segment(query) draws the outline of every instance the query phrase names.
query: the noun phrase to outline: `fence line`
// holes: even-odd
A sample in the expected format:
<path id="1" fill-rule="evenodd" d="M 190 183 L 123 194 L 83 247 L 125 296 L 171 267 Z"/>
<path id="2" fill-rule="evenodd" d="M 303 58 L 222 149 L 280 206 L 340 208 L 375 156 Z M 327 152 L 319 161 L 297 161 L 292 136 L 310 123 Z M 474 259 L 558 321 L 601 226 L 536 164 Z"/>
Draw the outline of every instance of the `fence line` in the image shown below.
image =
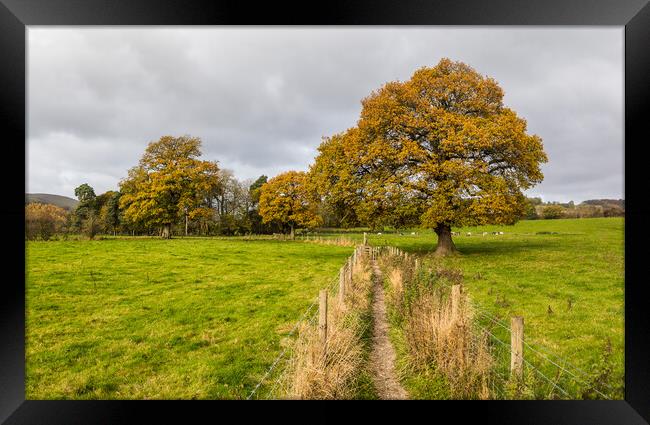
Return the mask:
<path id="1" fill-rule="evenodd" d="M 383 246 L 370 247 L 366 244 L 357 245 L 352 255 L 348 257 L 338 276 L 332 280 L 325 290 L 329 293 L 337 284 L 344 290 L 346 284 L 352 281 L 352 271 L 356 269 L 356 264 L 359 259 L 360 254 L 368 254 L 373 259 L 383 255 L 395 256 L 407 259 L 411 258 L 408 254 L 396 247 L 387 245 Z M 558 380 L 563 372 L 570 376 L 574 381 L 592 390 L 605 399 L 612 399 L 588 382 L 575 375 L 579 373 L 587 378 L 591 377 L 588 373 L 571 364 L 565 359 L 542 348 L 536 348 L 524 340 L 523 335 L 518 340 L 522 345 L 518 346 L 531 351 L 543 361 L 549 363 L 558 369 Z M 518 360 L 553 386 L 557 390 L 567 397 L 570 397 L 568 391 L 560 386 L 524 357 L 523 352 L 515 353 L 512 345 L 501 340 L 488 329 L 478 323 L 474 323 L 479 330 L 484 331 L 491 339 L 501 344 L 493 346 L 511 355 L 511 362 L 510 375 L 514 374 L 513 363 L 514 356 L 518 355 Z M 512 329 L 488 310 L 466 297 L 468 304 L 475 308 L 478 314 L 506 331 L 512 335 Z M 247 398 L 252 398 L 289 350 L 290 343 L 278 356 Z M 291 337 L 303 322 L 309 313 L 318 303 L 318 296 L 294 326 L 286 337 Z M 505 398 L 505 392 L 493 381 L 493 392 Z M 274 383 L 267 396 L 271 396 L 282 380 L 282 375 Z M 318 309 L 308 321 L 314 321 L 318 313 Z M 508 381 L 498 374 L 494 377 L 502 378 L 504 385 Z M 604 385 L 610 390 L 615 391 L 608 383 Z M 415 262 L 417 268 L 419 262 L 416 257 Z M 512 343 L 517 339 L 511 336 Z M 569 369 L 573 369 L 577 373 L 572 373 Z M 558 362 L 552 360 L 551 357 L 555 358 Z"/>
<path id="2" fill-rule="evenodd" d="M 247 398 L 248 401 L 253 397 L 275 368 L 279 362 L 289 350 L 289 346 L 286 346 L 276 358 L 269 369 L 266 372 L 251 392 Z M 366 245 L 357 245 L 354 251 L 347 259 L 344 266 L 341 267 L 340 273 L 343 273 L 347 266 L 349 274 L 349 281 L 352 282 L 352 270 L 356 267 L 359 257 L 360 248 L 368 246 Z M 319 295 L 314 302 L 307 309 L 285 338 L 291 337 L 305 319 L 309 313 L 319 302 Z M 337 284 L 340 284 L 341 277 L 339 273 L 324 290 L 328 293 L 332 291 Z M 317 309 L 314 316 L 320 312 Z M 372 253 L 373 248 L 371 248 Z M 349 240 L 344 241 L 348 242 Z"/>
<path id="3" fill-rule="evenodd" d="M 289 346 L 286 346 L 283 350 L 276 358 L 270 367 L 262 378 L 254 388 L 247 398 L 247 400 L 250 400 L 277 365 L 281 358 L 288 352 Z M 292 336 L 310 312 L 318 302 L 318 297 L 307 309 L 285 338 L 288 338 Z M 334 279 L 325 289 L 329 292 L 333 288 L 334 284 L 338 282 L 338 279 Z"/>

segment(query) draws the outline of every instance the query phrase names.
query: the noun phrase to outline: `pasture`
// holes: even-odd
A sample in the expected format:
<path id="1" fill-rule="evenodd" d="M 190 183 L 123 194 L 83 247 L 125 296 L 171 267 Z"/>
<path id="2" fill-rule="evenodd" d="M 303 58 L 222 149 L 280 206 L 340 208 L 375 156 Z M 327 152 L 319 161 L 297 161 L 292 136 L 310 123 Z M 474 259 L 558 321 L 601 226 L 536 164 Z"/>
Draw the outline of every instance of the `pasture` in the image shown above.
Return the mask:
<path id="1" fill-rule="evenodd" d="M 319 290 L 335 278 L 340 265 L 353 248 L 285 242 L 188 238 L 167 240 L 143 238 L 119 238 L 93 241 L 28 242 L 27 246 L 26 321 L 26 399 L 202 399 L 245 398 L 259 380 L 279 351 L 281 339 L 316 296 Z"/>
<path id="2" fill-rule="evenodd" d="M 96 241 L 27 242 L 27 272 L 26 399 L 91 398 L 145 399 L 152 398 L 190 399 L 245 398 L 280 351 L 282 339 L 319 291 L 335 279 L 339 269 L 353 248 L 293 241 L 249 240 L 238 238 L 176 238 L 169 241 L 145 238 L 110 238 Z M 466 288 L 475 304 L 508 323 L 512 315 L 524 315 L 527 341 L 550 351 L 587 372 L 598 361 L 608 340 L 612 346 L 614 369 L 608 383 L 622 392 L 623 367 L 624 221 L 620 218 L 524 221 L 512 226 L 488 226 L 460 229 L 463 235 L 453 237 L 461 256 L 440 260 L 447 266 L 462 269 Z M 437 262 L 426 253 L 435 248 L 436 235 L 429 230 L 416 229 L 397 233 L 368 234 L 370 245 L 392 245 L 421 256 L 424 265 Z M 438 396 L 439 388 L 416 377 L 406 384 L 414 399 Z M 362 233 L 332 232 L 328 237 L 343 235 L 361 242 Z M 503 231 L 504 235 L 482 235 L 482 232 Z"/>
<path id="3" fill-rule="evenodd" d="M 607 345 L 611 342 L 613 374 L 607 378 L 608 394 L 618 398 L 623 398 L 624 356 L 624 220 L 620 218 L 596 218 L 590 219 L 522 221 L 513 226 L 486 226 L 456 229 L 462 235 L 454 237 L 457 248 L 462 252 L 461 256 L 442 260 L 444 266 L 462 269 L 466 287 L 471 297 L 478 306 L 508 325 L 512 316 L 523 316 L 525 323 L 525 337 L 528 342 L 558 356 L 554 361 L 560 363 L 563 359 L 588 374 L 599 361 Z M 435 262 L 425 254 L 435 246 L 436 238 L 430 231 L 414 230 L 418 233 L 370 235 L 369 239 L 373 244 L 398 246 L 405 251 L 423 255 L 424 264 Z M 428 388 L 416 379 L 412 391 L 423 397 L 435 395 L 436 387 Z M 504 341 L 509 342 L 507 334 L 497 324 L 493 332 Z M 532 361 L 541 361 L 537 353 L 530 352 L 525 355 Z M 490 324 L 491 320 L 479 315 L 485 324 Z M 491 235 L 492 231 L 503 231 L 504 235 Z"/>

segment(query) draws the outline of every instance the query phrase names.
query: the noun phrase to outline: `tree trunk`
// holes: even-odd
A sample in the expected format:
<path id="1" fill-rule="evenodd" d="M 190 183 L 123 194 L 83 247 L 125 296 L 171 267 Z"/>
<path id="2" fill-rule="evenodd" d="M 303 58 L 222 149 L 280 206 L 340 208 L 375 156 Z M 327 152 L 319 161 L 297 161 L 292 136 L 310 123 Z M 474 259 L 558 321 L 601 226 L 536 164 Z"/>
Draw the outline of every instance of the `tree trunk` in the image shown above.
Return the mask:
<path id="1" fill-rule="evenodd" d="M 291 240 L 294 240 L 295 238 L 294 226 L 292 223 L 290 226 L 291 231 L 290 229 L 290 236 Z"/>
<path id="2" fill-rule="evenodd" d="M 185 236 L 188 236 L 188 216 L 189 215 L 185 214 Z"/>
<path id="3" fill-rule="evenodd" d="M 162 228 L 161 237 L 164 239 L 171 239 L 171 224 L 164 224 Z"/>
<path id="4" fill-rule="evenodd" d="M 438 241 L 434 255 L 441 256 L 445 256 L 453 254 L 458 252 L 453 242 L 451 235 L 451 227 L 447 225 L 438 225 L 435 230 L 438 237 Z"/>

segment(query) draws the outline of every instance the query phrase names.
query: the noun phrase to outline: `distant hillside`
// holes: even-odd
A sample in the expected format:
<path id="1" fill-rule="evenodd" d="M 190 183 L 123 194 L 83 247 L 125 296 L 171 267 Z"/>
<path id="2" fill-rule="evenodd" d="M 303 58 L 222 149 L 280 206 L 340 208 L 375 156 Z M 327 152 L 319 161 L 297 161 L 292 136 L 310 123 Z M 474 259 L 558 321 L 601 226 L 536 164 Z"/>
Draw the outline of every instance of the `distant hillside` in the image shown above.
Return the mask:
<path id="1" fill-rule="evenodd" d="M 593 200 L 587 200 L 581 203 L 583 204 L 590 205 L 600 205 L 604 207 L 618 207 L 624 210 L 625 208 L 625 203 L 623 199 L 595 199 Z"/>
<path id="2" fill-rule="evenodd" d="M 74 210 L 78 204 L 78 200 L 64 196 L 57 195 L 51 194 L 46 194 L 39 193 L 35 194 L 25 194 L 25 203 L 37 203 L 52 204 L 58 206 L 67 210 Z"/>

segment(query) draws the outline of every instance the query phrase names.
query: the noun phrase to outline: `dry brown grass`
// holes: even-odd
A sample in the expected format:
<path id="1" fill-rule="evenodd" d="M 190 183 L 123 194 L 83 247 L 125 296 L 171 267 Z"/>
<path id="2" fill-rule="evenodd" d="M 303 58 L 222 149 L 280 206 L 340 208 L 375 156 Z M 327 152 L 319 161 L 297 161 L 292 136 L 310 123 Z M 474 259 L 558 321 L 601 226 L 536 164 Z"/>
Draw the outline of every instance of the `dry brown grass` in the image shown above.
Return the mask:
<path id="1" fill-rule="evenodd" d="M 442 287 L 432 292 L 424 293 L 412 304 L 410 314 L 405 324 L 405 334 L 412 360 L 416 366 L 424 367 L 433 364 L 436 370 L 445 376 L 450 385 L 451 395 L 454 398 L 470 399 L 475 398 L 486 399 L 490 398 L 489 384 L 493 363 L 489 350 L 487 338 L 483 335 L 479 336 L 473 334 L 472 313 L 466 302 L 462 302 L 457 317 L 452 316 L 451 300 Z"/>
<path id="2" fill-rule="evenodd" d="M 389 303 L 395 306 L 400 306 L 403 295 L 403 274 L 401 268 L 397 267 L 391 269 L 388 278 L 390 285 L 390 290 L 388 293 L 389 299 Z"/>
<path id="3" fill-rule="evenodd" d="M 432 368 L 443 376 L 449 384 L 450 396 L 457 399 L 487 399 L 491 397 L 490 386 L 495 362 L 490 354 L 487 336 L 478 334 L 473 326 L 474 314 L 467 300 L 467 294 L 462 292 L 458 312 L 454 318 L 452 314 L 451 297 L 451 285 L 462 283 L 463 277 L 461 271 L 443 268 L 438 263 L 432 268 L 422 268 L 422 274 L 415 270 L 414 263 L 409 260 L 393 256 L 388 256 L 381 261 L 387 273 L 389 285 L 388 298 L 393 313 L 403 329 L 409 355 L 409 363 L 413 368 L 422 370 Z"/>
<path id="4" fill-rule="evenodd" d="M 304 236 L 299 239 L 305 242 L 314 243 L 323 245 L 346 246 L 353 247 L 357 245 L 358 243 L 352 240 L 345 237 L 327 238 L 322 237 L 318 236 Z"/>
<path id="5" fill-rule="evenodd" d="M 353 277 L 354 285 L 348 286 L 344 303 L 341 303 L 339 297 L 329 297 L 328 308 L 328 330 L 327 345 L 325 350 L 320 340 L 317 323 L 302 324 L 290 361 L 282 380 L 283 387 L 280 393 L 280 398 L 303 399 L 349 399 L 355 397 L 355 387 L 354 383 L 363 367 L 364 359 L 364 347 L 361 338 L 367 325 L 361 318 L 362 313 L 368 310 L 370 305 L 371 273 L 367 262 L 362 260 Z"/>

